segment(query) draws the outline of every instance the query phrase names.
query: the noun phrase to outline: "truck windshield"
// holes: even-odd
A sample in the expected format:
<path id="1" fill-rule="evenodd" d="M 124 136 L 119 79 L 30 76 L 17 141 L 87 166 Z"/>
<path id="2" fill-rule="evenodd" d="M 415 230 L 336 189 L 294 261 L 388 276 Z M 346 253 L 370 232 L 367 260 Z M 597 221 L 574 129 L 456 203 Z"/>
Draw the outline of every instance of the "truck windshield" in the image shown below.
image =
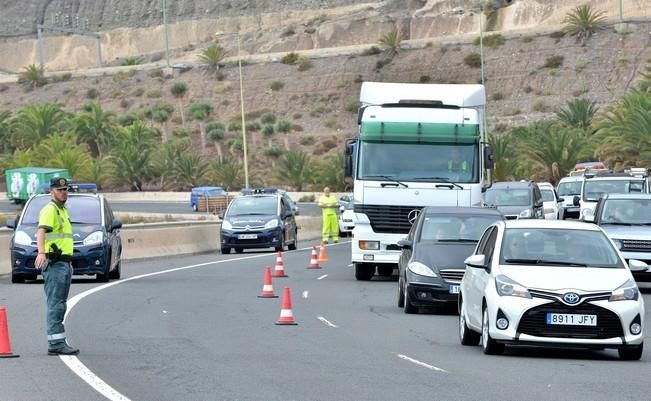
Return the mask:
<path id="1" fill-rule="evenodd" d="M 626 179 L 622 180 L 586 180 L 584 184 L 582 200 L 596 202 L 602 194 L 623 193 L 641 193 L 645 192 L 644 180 L 629 180 Z"/>
<path id="2" fill-rule="evenodd" d="M 358 169 L 358 179 L 384 181 L 388 179 L 406 181 L 439 182 L 474 183 L 479 182 L 478 144 L 474 143 L 467 144 L 449 143 L 420 143 L 361 141 L 360 155 Z"/>

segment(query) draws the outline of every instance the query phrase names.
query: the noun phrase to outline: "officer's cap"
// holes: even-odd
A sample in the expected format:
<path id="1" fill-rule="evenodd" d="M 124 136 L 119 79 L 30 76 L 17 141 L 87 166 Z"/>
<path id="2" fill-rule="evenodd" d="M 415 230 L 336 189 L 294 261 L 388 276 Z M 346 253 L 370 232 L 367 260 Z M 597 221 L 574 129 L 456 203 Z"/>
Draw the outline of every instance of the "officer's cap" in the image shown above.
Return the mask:
<path id="1" fill-rule="evenodd" d="M 50 180 L 50 188 L 55 189 L 68 188 L 69 184 L 68 180 L 66 178 L 60 177 L 55 177 Z"/>

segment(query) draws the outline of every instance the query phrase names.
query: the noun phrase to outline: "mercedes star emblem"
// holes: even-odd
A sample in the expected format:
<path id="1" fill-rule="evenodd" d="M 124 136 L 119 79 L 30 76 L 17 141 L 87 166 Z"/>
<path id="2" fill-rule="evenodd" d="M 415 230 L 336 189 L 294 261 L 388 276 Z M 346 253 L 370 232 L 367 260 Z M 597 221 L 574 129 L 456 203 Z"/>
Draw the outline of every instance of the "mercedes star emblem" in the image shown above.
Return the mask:
<path id="1" fill-rule="evenodd" d="M 407 217 L 409 222 L 413 225 L 413 224 L 416 220 L 418 217 L 420 213 L 420 210 L 418 209 L 414 209 L 409 212 Z"/>

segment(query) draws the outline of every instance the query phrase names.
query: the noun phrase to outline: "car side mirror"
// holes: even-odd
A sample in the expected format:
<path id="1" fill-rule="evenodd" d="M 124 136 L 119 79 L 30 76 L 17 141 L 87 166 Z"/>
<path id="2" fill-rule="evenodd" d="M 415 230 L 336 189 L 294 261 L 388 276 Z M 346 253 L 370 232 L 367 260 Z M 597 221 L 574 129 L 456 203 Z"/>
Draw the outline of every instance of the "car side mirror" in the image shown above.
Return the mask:
<path id="1" fill-rule="evenodd" d="M 562 203 L 566 201 L 565 200 L 564 198 L 558 198 L 557 201 L 558 203 Z"/>
<path id="2" fill-rule="evenodd" d="M 122 222 L 119 220 L 115 219 L 112 221 L 111 230 L 119 229 L 122 228 Z"/>
<path id="3" fill-rule="evenodd" d="M 11 229 L 15 229 L 16 227 L 16 220 L 12 219 L 8 219 L 6 222 L 6 227 Z"/>
<path id="4" fill-rule="evenodd" d="M 645 271 L 649 268 L 648 267 L 647 263 L 643 262 L 644 261 L 634 259 L 630 259 L 628 262 L 629 268 L 632 272 L 638 272 Z"/>
<path id="5" fill-rule="evenodd" d="M 298 206 L 294 206 L 293 208 L 293 212 L 296 216 L 300 215 L 300 211 Z"/>
<path id="6" fill-rule="evenodd" d="M 472 255 L 468 257 L 464 260 L 464 264 L 465 264 L 470 267 L 477 268 L 485 269 L 486 267 L 486 262 L 485 255 L 481 254 L 476 254 L 478 255 Z"/>
<path id="7" fill-rule="evenodd" d="M 578 196 L 574 196 L 573 201 L 573 205 L 576 206 L 580 206 L 580 197 Z"/>
<path id="8" fill-rule="evenodd" d="M 398 247 L 402 248 L 400 249 L 411 250 L 413 246 L 413 242 L 409 240 L 405 239 L 402 239 L 397 242 Z"/>
<path id="9" fill-rule="evenodd" d="M 221 220 L 223 220 L 224 216 L 224 212 L 222 211 L 221 210 L 218 214 L 218 218 Z"/>

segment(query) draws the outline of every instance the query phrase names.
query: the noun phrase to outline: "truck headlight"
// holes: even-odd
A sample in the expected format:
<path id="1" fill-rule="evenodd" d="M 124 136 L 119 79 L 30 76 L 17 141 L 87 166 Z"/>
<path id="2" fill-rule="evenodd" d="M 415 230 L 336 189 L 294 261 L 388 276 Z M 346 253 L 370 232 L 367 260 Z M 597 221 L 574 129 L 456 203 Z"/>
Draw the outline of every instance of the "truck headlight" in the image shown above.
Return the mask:
<path id="1" fill-rule="evenodd" d="M 414 262 L 409 263 L 407 267 L 412 273 L 423 276 L 432 277 L 438 277 L 438 276 L 434 271 L 424 264 L 423 263 L 414 261 Z"/>
<path id="2" fill-rule="evenodd" d="M 495 277 L 496 292 L 501 296 L 509 296 L 526 298 L 531 299 L 531 295 L 527 289 L 518 283 L 506 276 L 501 274 Z"/>
<path id="3" fill-rule="evenodd" d="M 32 241 L 32 239 L 29 234 L 28 234 L 24 231 L 20 230 L 22 231 L 16 231 L 15 235 L 14 236 L 14 244 L 17 245 L 31 245 Z"/>
<path id="4" fill-rule="evenodd" d="M 269 229 L 277 227 L 279 224 L 278 220 L 276 219 L 274 219 L 267 222 L 264 227 L 265 229 Z"/>
<path id="5" fill-rule="evenodd" d="M 529 218 L 532 216 L 532 212 L 531 209 L 525 209 L 519 213 L 519 217 L 522 218 Z"/>
<path id="6" fill-rule="evenodd" d="M 101 244 L 103 241 L 103 232 L 101 231 L 95 231 L 86 237 L 83 241 L 83 245 L 87 246 L 88 245 L 92 245 Z"/>
<path id="7" fill-rule="evenodd" d="M 610 301 L 638 300 L 639 295 L 639 290 L 636 284 L 632 280 L 627 280 L 627 281 L 611 293 L 609 300 Z"/>

